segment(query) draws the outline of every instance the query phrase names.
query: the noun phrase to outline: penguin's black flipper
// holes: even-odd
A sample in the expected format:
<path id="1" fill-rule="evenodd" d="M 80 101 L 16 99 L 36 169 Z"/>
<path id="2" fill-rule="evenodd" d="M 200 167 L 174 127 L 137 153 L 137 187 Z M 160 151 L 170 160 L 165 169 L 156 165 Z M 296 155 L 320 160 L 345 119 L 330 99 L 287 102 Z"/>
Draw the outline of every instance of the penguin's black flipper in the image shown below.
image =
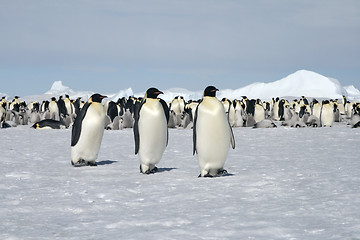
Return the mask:
<path id="1" fill-rule="evenodd" d="M 91 102 L 87 102 L 83 107 L 80 112 L 75 119 L 74 123 L 72 127 L 72 131 L 71 146 L 75 146 L 77 143 L 80 137 L 81 132 L 81 128 L 82 122 L 90 105 L 91 105 Z"/>
<path id="2" fill-rule="evenodd" d="M 163 99 L 159 99 L 159 101 L 162 105 L 165 115 L 167 123 L 167 125 L 169 121 L 169 117 L 170 111 L 166 103 Z M 167 129 L 167 137 L 166 146 L 168 145 L 168 141 L 169 137 L 168 128 Z"/>
<path id="3" fill-rule="evenodd" d="M 165 115 L 167 120 L 167 124 L 169 121 L 169 115 L 170 111 L 167 104 L 166 103 L 163 99 L 160 99 L 160 103 L 161 103 L 164 110 Z"/>
<path id="4" fill-rule="evenodd" d="M 140 116 L 140 111 L 142 106 L 146 101 L 146 99 L 145 99 L 140 103 L 135 105 L 134 114 L 134 123 L 133 130 L 134 134 L 135 148 L 135 156 L 138 153 L 139 149 L 140 142 L 139 129 L 138 124 Z"/>
<path id="5" fill-rule="evenodd" d="M 202 101 L 202 99 L 198 105 L 197 105 L 194 118 L 193 125 L 193 156 L 196 152 L 196 127 L 198 112 L 199 105 L 200 105 Z"/>
<path id="6" fill-rule="evenodd" d="M 229 122 L 230 134 L 230 138 L 231 144 L 233 149 L 235 149 L 235 140 L 232 128 Z"/>

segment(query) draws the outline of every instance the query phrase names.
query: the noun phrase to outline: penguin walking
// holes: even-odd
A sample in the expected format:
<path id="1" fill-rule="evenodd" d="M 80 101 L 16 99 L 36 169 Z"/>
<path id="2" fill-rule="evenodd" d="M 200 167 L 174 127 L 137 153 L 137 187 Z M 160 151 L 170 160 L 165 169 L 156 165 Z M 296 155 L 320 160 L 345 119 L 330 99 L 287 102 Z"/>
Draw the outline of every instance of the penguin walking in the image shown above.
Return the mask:
<path id="1" fill-rule="evenodd" d="M 231 143 L 233 150 L 235 147 L 235 141 L 234 136 L 222 103 L 216 98 L 216 92 L 218 89 L 213 86 L 208 86 L 205 90 L 202 100 L 197 107 L 194 120 L 193 133 L 193 154 L 197 153 L 197 156 L 200 169 L 200 173 L 199 177 L 211 177 L 224 175 L 228 172 L 223 169 L 226 160 L 230 145 Z"/>
<path id="2" fill-rule="evenodd" d="M 146 92 L 145 96 L 140 105 L 135 108 L 134 117 L 135 121 L 133 129 L 135 144 L 135 155 L 138 154 L 140 162 L 140 172 L 146 174 L 156 173 L 157 169 L 156 164 L 160 161 L 167 145 L 168 141 L 168 133 L 169 109 L 165 101 L 159 98 L 158 95 L 164 93 L 155 88 L 149 88 Z"/>
<path id="3" fill-rule="evenodd" d="M 84 105 L 79 114 L 76 118 L 73 125 L 72 129 L 71 148 L 71 161 L 72 165 L 77 166 L 86 166 L 84 165 L 97 166 L 95 161 L 97 158 L 103 136 L 104 131 L 105 119 L 105 111 L 103 106 L 101 102 L 103 98 L 107 97 L 99 94 L 93 94 L 90 98 L 88 102 Z"/>

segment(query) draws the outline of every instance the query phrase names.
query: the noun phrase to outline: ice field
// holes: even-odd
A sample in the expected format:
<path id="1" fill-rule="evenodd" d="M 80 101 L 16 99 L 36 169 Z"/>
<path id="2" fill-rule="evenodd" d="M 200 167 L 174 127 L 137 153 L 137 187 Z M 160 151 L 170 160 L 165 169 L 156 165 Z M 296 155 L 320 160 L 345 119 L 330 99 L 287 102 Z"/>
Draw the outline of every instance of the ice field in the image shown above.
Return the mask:
<path id="1" fill-rule="evenodd" d="M 105 132 L 96 167 L 73 168 L 70 163 L 70 149 L 71 129 L 57 130 L 35 130 L 25 126 L 0 130 L 0 146 L 2 167 L 0 177 L 0 239 L 302 239 L 360 239 L 360 160 L 360 129 L 352 129 L 344 123 L 337 123 L 331 128 L 293 128 L 281 127 L 270 129 L 234 128 L 236 148 L 230 151 L 225 167 L 230 175 L 216 178 L 198 178 L 199 170 L 196 157 L 192 155 L 192 130 L 182 129 L 169 129 L 169 144 L 158 166 L 160 171 L 152 175 L 140 175 L 138 157 L 134 155 L 134 143 L 132 129 Z"/>

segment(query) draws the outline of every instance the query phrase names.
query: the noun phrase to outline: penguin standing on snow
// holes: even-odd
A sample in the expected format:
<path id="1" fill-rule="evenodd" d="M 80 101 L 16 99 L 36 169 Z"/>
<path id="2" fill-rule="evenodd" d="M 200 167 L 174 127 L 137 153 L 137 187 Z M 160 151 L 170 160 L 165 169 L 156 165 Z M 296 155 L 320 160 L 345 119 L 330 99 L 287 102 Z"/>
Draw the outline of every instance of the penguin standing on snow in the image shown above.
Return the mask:
<path id="1" fill-rule="evenodd" d="M 72 165 L 77 166 L 86 166 L 84 165 L 97 166 L 95 161 L 97 158 L 103 136 L 104 131 L 105 119 L 105 111 L 103 106 L 101 102 L 103 98 L 107 97 L 99 94 L 93 94 L 90 98 L 88 102 L 84 105 L 79 114 L 76 118 L 74 122 L 72 130 L 71 147 L 71 161 Z"/>
<path id="2" fill-rule="evenodd" d="M 60 119 L 60 113 L 58 105 L 55 97 L 53 97 L 52 96 L 51 101 L 48 106 L 50 113 L 50 119 L 56 120 L 59 121 Z"/>
<path id="3" fill-rule="evenodd" d="M 357 106 L 354 105 L 354 110 L 353 115 L 351 119 L 351 126 L 354 128 L 360 128 L 360 104 L 355 105 Z"/>
<path id="4" fill-rule="evenodd" d="M 133 129 L 135 144 L 135 154 L 139 154 L 140 166 L 140 172 L 146 174 L 156 173 L 157 169 L 156 164 L 160 161 L 167 145 L 168 141 L 168 129 L 167 127 L 169 119 L 169 108 L 164 100 L 157 98 L 159 94 L 163 94 L 164 93 L 155 88 L 149 88 L 146 92 L 145 96 L 140 105 L 135 108 L 134 117 L 135 121 Z"/>
<path id="5" fill-rule="evenodd" d="M 332 127 L 333 124 L 335 120 L 334 105 L 333 103 L 328 100 L 324 100 L 322 103 L 322 107 L 320 117 L 321 125 L 324 127 Z"/>
<path id="6" fill-rule="evenodd" d="M 231 143 L 233 150 L 235 147 L 235 139 L 222 103 L 216 98 L 216 92 L 218 89 L 213 86 L 208 86 L 205 90 L 202 100 L 197 107 L 194 120 L 193 133 L 193 154 L 197 153 L 197 156 L 200 169 L 200 173 L 199 177 L 213 177 L 219 175 L 223 175 L 227 173 L 227 171 L 223 169 L 227 156 L 230 145 Z"/>

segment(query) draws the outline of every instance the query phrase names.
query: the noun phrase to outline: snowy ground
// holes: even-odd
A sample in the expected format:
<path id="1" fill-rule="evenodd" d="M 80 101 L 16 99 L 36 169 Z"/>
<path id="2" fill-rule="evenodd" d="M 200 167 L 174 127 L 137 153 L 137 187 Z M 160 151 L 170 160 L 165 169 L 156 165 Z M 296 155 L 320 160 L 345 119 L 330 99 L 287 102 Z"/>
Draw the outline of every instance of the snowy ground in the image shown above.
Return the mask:
<path id="1" fill-rule="evenodd" d="M 360 129 L 352 129 L 342 124 L 338 124 L 331 128 L 315 128 L 296 129 L 290 128 L 262 129 L 240 128 L 234 129 L 237 147 L 230 151 L 225 167 L 232 175 L 218 178 L 198 178 L 199 171 L 196 159 L 192 154 L 192 130 L 170 129 L 170 140 L 162 160 L 158 165 L 160 172 L 153 175 L 143 175 L 139 173 L 139 164 L 134 152 L 133 134 L 131 129 L 120 131 L 106 131 L 96 167 L 73 168 L 70 164 L 70 140 L 71 130 L 35 130 L 25 126 L 0 130 L 1 171 L 0 180 L 0 239 L 283 239 L 360 239 Z"/>

